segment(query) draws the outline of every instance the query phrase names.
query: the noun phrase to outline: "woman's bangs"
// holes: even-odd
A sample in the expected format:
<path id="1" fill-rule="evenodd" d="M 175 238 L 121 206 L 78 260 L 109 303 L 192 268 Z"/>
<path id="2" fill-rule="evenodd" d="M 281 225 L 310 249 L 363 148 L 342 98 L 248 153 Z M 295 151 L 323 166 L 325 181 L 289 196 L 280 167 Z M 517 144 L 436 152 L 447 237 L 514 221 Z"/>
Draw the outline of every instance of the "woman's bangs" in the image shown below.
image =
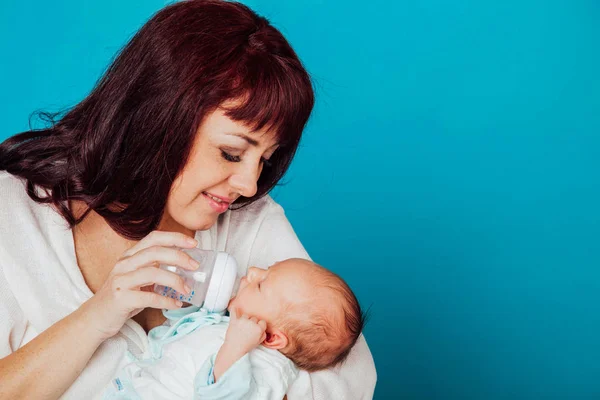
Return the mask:
<path id="1" fill-rule="evenodd" d="M 255 131 L 265 130 L 276 135 L 278 142 L 280 146 L 296 145 L 299 141 L 305 124 L 309 117 L 314 102 L 312 88 L 309 78 L 303 71 L 293 69 L 288 65 L 272 60 L 264 60 L 260 68 L 250 68 L 252 65 L 247 65 L 246 74 L 237 77 L 238 84 L 231 92 L 239 100 L 230 102 L 230 106 L 225 107 L 228 116 L 237 121 L 242 121 Z"/>

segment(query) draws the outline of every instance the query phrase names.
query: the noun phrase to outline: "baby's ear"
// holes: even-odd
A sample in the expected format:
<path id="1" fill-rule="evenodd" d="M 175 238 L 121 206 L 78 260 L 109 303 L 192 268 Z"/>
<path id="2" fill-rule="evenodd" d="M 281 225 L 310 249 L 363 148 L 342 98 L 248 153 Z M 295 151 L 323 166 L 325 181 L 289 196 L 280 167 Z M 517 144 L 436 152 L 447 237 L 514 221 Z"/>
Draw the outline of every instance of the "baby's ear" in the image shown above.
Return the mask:
<path id="1" fill-rule="evenodd" d="M 279 350 L 285 348 L 288 344 L 288 339 L 287 335 L 278 329 L 268 329 L 266 332 L 266 337 L 262 344 L 264 346 L 271 349 Z"/>

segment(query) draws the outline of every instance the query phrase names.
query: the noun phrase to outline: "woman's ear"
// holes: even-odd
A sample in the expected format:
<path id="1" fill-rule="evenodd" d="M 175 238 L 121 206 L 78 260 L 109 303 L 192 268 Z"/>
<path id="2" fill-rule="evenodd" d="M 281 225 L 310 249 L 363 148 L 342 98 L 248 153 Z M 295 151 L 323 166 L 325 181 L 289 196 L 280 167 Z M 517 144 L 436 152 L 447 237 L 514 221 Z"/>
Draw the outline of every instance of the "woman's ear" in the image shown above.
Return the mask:
<path id="1" fill-rule="evenodd" d="M 278 329 L 271 329 L 266 331 L 266 337 L 262 344 L 264 346 L 271 349 L 279 350 L 287 347 L 289 341 L 287 335 Z"/>

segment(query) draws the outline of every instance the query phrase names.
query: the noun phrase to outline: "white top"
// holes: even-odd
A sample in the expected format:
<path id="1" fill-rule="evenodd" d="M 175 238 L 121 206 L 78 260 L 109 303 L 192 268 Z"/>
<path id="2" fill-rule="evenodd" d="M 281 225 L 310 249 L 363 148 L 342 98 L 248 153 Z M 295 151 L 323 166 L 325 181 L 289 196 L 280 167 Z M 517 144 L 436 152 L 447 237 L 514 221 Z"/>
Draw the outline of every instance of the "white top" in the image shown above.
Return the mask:
<path id="1" fill-rule="evenodd" d="M 46 329 L 75 310 L 93 295 L 85 282 L 77 264 L 72 233 L 62 216 L 48 205 L 39 204 L 30 199 L 21 180 L 5 172 L 0 172 L 0 358 L 4 357 L 22 346 Z M 285 216 L 282 208 L 266 195 L 260 200 L 238 211 L 227 211 L 210 230 L 196 232 L 200 248 L 225 251 L 233 255 L 242 269 L 253 265 L 269 266 L 276 262 L 292 257 L 309 258 Z M 342 400 L 347 399 L 370 399 L 373 395 L 376 379 L 375 365 L 362 335 L 345 363 L 339 367 L 314 373 L 300 372 L 299 376 L 288 392 L 288 399 Z M 127 349 L 136 354 L 147 339 L 143 330 L 134 320 L 129 320 L 121 334 L 107 340 L 98 348 L 81 374 L 62 398 L 76 400 L 97 398 L 113 376 Z"/>

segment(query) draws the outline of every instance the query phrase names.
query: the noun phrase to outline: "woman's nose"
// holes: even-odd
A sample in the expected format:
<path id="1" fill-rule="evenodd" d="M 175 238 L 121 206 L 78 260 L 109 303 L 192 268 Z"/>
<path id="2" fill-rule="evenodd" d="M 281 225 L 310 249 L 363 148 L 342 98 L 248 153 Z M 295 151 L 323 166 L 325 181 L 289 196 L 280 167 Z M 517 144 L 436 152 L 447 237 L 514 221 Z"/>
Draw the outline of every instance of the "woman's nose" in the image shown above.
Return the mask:
<path id="1" fill-rule="evenodd" d="M 257 184 L 258 178 L 260 174 L 260 169 L 258 169 L 257 172 L 253 172 L 245 171 L 242 173 L 238 173 L 231 175 L 229 181 L 232 188 L 241 195 L 248 198 L 254 196 L 257 192 Z"/>

